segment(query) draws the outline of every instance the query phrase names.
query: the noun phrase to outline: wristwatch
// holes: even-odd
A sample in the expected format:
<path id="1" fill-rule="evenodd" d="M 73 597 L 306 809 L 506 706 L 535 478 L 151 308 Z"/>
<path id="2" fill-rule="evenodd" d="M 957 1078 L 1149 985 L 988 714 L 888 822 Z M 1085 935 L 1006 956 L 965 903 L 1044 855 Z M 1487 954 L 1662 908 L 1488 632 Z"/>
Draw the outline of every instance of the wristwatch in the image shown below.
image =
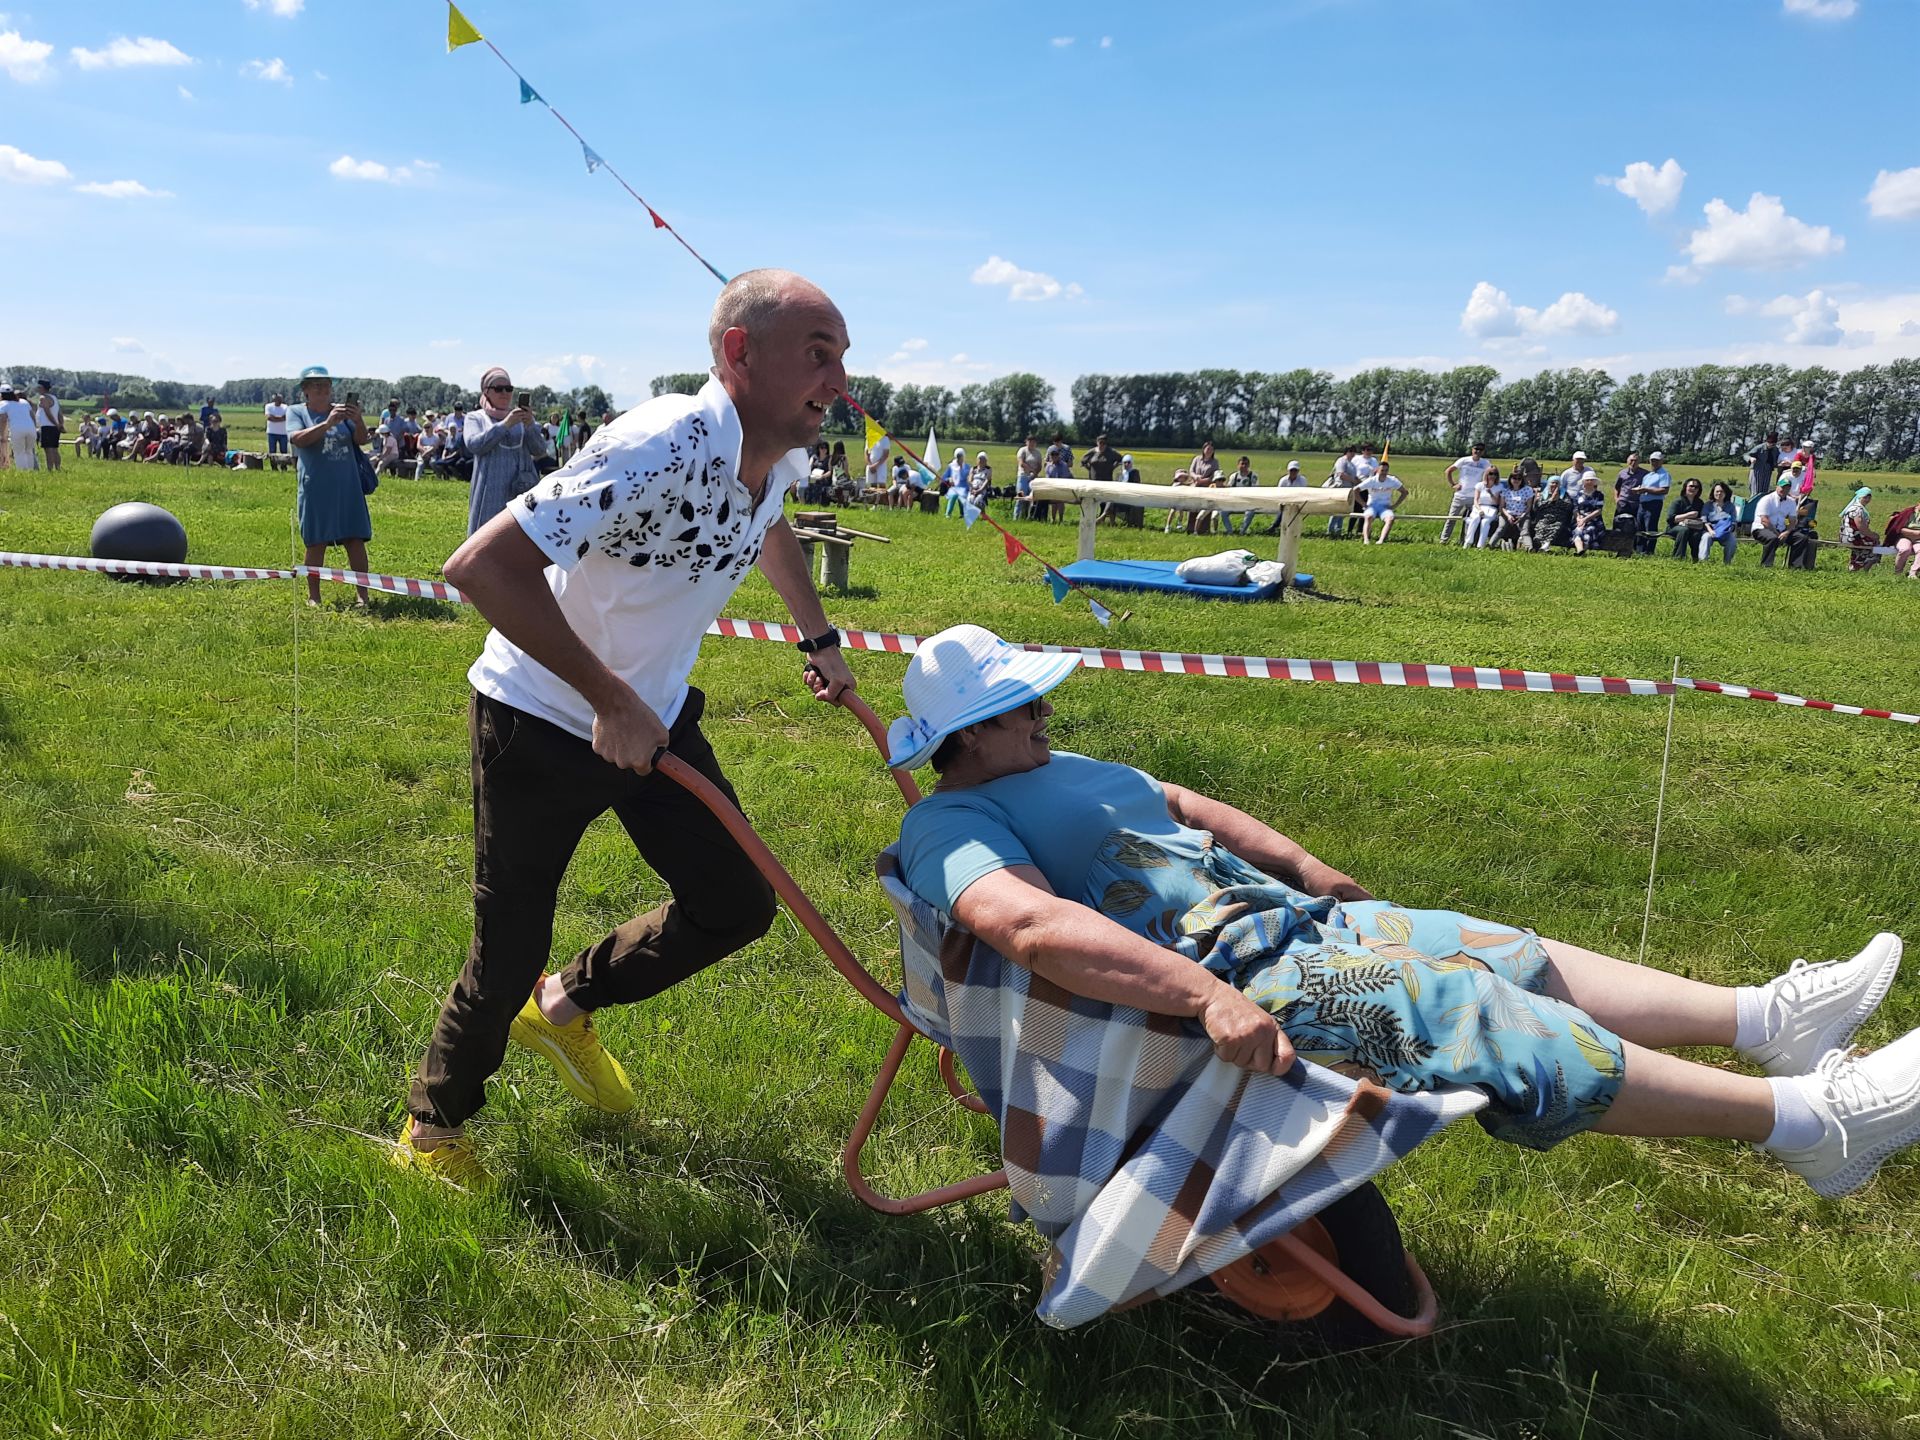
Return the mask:
<path id="1" fill-rule="evenodd" d="M 837 628 L 830 628 L 820 635 L 797 642 L 797 649 L 804 654 L 814 654 L 827 649 L 838 648 L 841 644 L 841 635 Z"/>

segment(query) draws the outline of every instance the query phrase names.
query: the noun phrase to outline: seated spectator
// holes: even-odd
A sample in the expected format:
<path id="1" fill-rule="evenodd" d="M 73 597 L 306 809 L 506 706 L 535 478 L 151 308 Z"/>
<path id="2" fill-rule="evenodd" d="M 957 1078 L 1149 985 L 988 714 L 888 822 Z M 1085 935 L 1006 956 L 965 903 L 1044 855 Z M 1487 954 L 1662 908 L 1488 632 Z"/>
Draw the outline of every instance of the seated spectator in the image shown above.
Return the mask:
<path id="1" fill-rule="evenodd" d="M 1587 464 L 1588 457 L 1584 451 L 1576 450 L 1572 455 L 1570 465 L 1559 474 L 1560 494 L 1570 503 L 1582 492 L 1585 477 L 1594 473 Z"/>
<path id="2" fill-rule="evenodd" d="M 83 416 L 76 438 L 76 454 L 84 454 L 97 457 L 101 450 L 101 430 L 91 415 Z"/>
<path id="3" fill-rule="evenodd" d="M 991 495 L 992 483 L 992 470 L 987 451 L 981 450 L 977 454 L 968 486 L 967 500 L 976 507 L 985 507 Z"/>
<path id="4" fill-rule="evenodd" d="M 1776 479 L 1773 492 L 1759 501 L 1756 506 L 1750 534 L 1762 547 L 1761 568 L 1772 568 L 1776 550 L 1784 543 L 1789 549 L 1789 568 L 1802 568 L 1802 556 L 1810 553 L 1812 536 L 1799 502 L 1792 492 L 1793 479 L 1784 474 Z"/>
<path id="5" fill-rule="evenodd" d="M 1527 547 L 1536 552 L 1543 552 L 1556 548 L 1566 548 L 1571 544 L 1575 517 L 1572 501 L 1567 497 L 1561 475 L 1547 480 L 1546 491 L 1530 517 L 1523 540 Z M 1591 471 L 1583 471 L 1586 478 L 1596 478 Z"/>
<path id="6" fill-rule="evenodd" d="M 1698 479 L 1690 477 L 1685 481 L 1669 515 L 1667 532 L 1673 543 L 1672 556 L 1676 558 L 1698 559 L 1707 528 L 1704 512 L 1705 502 L 1703 487 Z"/>
<path id="7" fill-rule="evenodd" d="M 1375 474 L 1357 487 L 1358 493 L 1364 497 L 1364 511 L 1361 531 L 1363 544 L 1386 543 L 1397 514 L 1397 506 L 1405 501 L 1406 488 L 1384 464 Z M 1382 522 L 1377 542 L 1372 537 L 1372 527 L 1376 521 Z"/>
<path id="8" fill-rule="evenodd" d="M 1584 555 L 1600 544 L 1604 531 L 1604 513 L 1605 499 L 1600 490 L 1598 476 L 1589 470 L 1584 473 L 1581 490 L 1574 496 L 1571 503 L 1574 514 L 1572 544 L 1575 553 Z"/>
<path id="9" fill-rule="evenodd" d="M 1614 484 L 1615 512 L 1613 527 L 1615 531 L 1630 536 L 1634 535 L 1638 503 L 1638 488 L 1648 471 L 1640 465 L 1637 453 L 1629 453 L 1625 464 L 1617 474 Z"/>
<path id="10" fill-rule="evenodd" d="M 1849 570 L 1854 572 L 1867 570 L 1879 562 L 1880 557 L 1874 552 L 1879 536 L 1872 526 L 1868 510 L 1868 503 L 1873 493 L 1871 487 L 1861 486 L 1855 491 L 1852 499 L 1842 512 L 1839 538 L 1842 544 L 1849 546 Z"/>
<path id="11" fill-rule="evenodd" d="M 1755 1145 L 1827 1198 L 1867 1185 L 1883 1161 L 1920 1138 L 1920 1029 L 1862 1058 L 1851 1053 L 1851 1038 L 1891 985 L 1903 949 L 1896 935 L 1878 935 L 1853 957 L 1796 967 L 1761 987 L 1722 988 L 1453 911 L 1411 909 L 1383 900 L 1258 816 L 1132 767 L 1049 749 L 1050 691 L 1078 670 L 1078 657 L 1028 655 L 976 625 L 955 626 L 922 642 L 902 682 L 912 711 L 891 726 L 889 766 L 936 768 L 940 784 L 904 814 L 898 848 L 900 878 L 915 895 L 1009 962 L 1075 997 L 1139 1009 L 1205 1032 L 1219 1058 L 1254 1074 L 1285 1074 L 1297 1060 L 1359 1068 L 1388 1089 L 1409 1094 L 1446 1084 L 1475 1087 L 1489 1102 L 1479 1121 L 1497 1139 L 1543 1151 L 1583 1131 L 1649 1136 L 1715 1135 Z M 1727 1048 L 1762 1075 L 1739 1073 L 1662 1052 L 1694 1044 Z"/>
<path id="12" fill-rule="evenodd" d="M 1909 578 L 1920 581 L 1920 503 L 1897 512 L 1893 515 L 1883 536 L 1883 543 L 1895 550 L 1894 573 L 1898 577 L 1904 565 Z"/>
<path id="13" fill-rule="evenodd" d="M 1062 435 L 1056 434 L 1044 454 L 1044 478 L 1059 479 L 1073 479 L 1074 454 Z M 1065 519 L 1065 501 L 1033 502 L 1029 512 L 1031 517 L 1054 521 Z"/>
<path id="14" fill-rule="evenodd" d="M 1227 484 L 1229 488 L 1244 488 L 1258 485 L 1258 476 L 1251 468 L 1250 457 L 1243 455 L 1238 460 L 1235 470 L 1228 475 Z M 1252 511 L 1227 511 L 1223 520 L 1222 533 L 1234 533 L 1234 521 L 1236 517 L 1240 522 L 1238 533 L 1248 534 L 1254 516 Z"/>
<path id="15" fill-rule="evenodd" d="M 914 472 L 904 455 L 896 455 L 891 468 L 885 491 L 886 508 L 911 508 L 919 496 L 912 486 Z"/>
<path id="16" fill-rule="evenodd" d="M 827 441 L 821 440 L 816 443 L 810 460 L 808 473 L 802 484 L 801 497 L 806 503 L 819 504 L 828 502 L 831 476 L 831 455 Z"/>
<path id="17" fill-rule="evenodd" d="M 1655 553 L 1662 512 L 1671 486 L 1671 477 L 1665 466 L 1663 452 L 1656 450 L 1649 457 L 1654 467 L 1644 475 L 1635 490 L 1637 501 L 1635 520 L 1635 552 L 1651 555 Z"/>
<path id="18" fill-rule="evenodd" d="M 443 438 L 443 433 L 434 414 L 429 412 L 420 435 L 415 461 L 414 478 L 419 479 L 427 469 L 434 468 L 438 458 Z"/>
<path id="19" fill-rule="evenodd" d="M 1200 488 L 1212 488 L 1220 484 L 1222 467 L 1216 456 L 1214 443 L 1210 438 L 1203 442 L 1200 454 L 1194 457 L 1186 471 L 1186 484 Z M 1184 530 L 1189 534 L 1210 534 L 1217 511 L 1210 508 L 1187 511 Z"/>
<path id="20" fill-rule="evenodd" d="M 1716 481 L 1709 492 L 1702 511 L 1706 531 L 1700 538 L 1697 558 L 1703 561 L 1716 543 L 1723 548 L 1723 562 L 1731 565 L 1737 544 L 1737 525 L 1739 506 L 1731 486 L 1726 481 Z"/>
<path id="21" fill-rule="evenodd" d="M 1523 461 L 1499 488 L 1495 498 L 1500 508 L 1499 527 L 1496 539 L 1499 548 L 1513 550 L 1527 526 L 1538 499 L 1538 493 L 1531 481 L 1539 469 L 1530 461 Z"/>
<path id="22" fill-rule="evenodd" d="M 1129 528 L 1143 528 L 1145 507 L 1128 505 L 1113 505 L 1106 508 L 1105 512 L 1113 523 Z M 1132 455 L 1128 453 L 1122 456 L 1119 470 L 1115 478 L 1119 483 L 1136 484 L 1143 482 Z"/>
<path id="23" fill-rule="evenodd" d="M 1464 535 L 1462 548 L 1489 548 L 1497 536 L 1500 526 L 1502 481 L 1498 467 L 1489 466 L 1475 486 Z"/>
<path id="24" fill-rule="evenodd" d="M 859 488 L 851 474 L 850 465 L 844 441 L 836 441 L 829 461 L 829 501 L 836 504 L 853 504 L 858 498 Z"/>

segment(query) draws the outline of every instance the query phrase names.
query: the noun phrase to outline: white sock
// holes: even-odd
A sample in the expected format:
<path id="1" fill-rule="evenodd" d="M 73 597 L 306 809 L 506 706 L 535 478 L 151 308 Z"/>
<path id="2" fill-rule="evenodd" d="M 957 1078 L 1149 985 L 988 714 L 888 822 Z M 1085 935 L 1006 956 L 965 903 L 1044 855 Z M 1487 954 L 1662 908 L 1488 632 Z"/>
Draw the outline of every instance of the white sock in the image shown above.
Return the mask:
<path id="1" fill-rule="evenodd" d="M 1767 1080 L 1773 1095 L 1775 1110 L 1774 1127 L 1764 1143 L 1765 1148 L 1776 1150 L 1802 1150 L 1818 1142 L 1825 1132 L 1824 1123 L 1807 1100 L 1800 1077 L 1774 1077 Z"/>
<path id="2" fill-rule="evenodd" d="M 1736 1032 L 1734 1048 L 1741 1051 L 1754 1050 L 1772 1038 L 1772 1033 L 1766 1022 L 1762 987 L 1742 986 L 1736 988 Z"/>

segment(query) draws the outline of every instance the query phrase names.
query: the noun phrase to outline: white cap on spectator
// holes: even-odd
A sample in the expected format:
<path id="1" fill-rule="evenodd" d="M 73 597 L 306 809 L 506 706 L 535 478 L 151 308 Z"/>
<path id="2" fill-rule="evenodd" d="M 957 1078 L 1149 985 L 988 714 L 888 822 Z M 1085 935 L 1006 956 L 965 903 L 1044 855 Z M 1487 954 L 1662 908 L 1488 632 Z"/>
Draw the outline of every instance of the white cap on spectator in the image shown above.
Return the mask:
<path id="1" fill-rule="evenodd" d="M 1651 452 L 1649 457 L 1651 461 L 1658 463 L 1663 462 L 1665 457 L 1662 451 L 1656 450 Z"/>
<path id="2" fill-rule="evenodd" d="M 1290 460 L 1286 467 L 1288 471 L 1296 471 L 1301 469 L 1300 461 L 1295 460 Z"/>
<path id="3" fill-rule="evenodd" d="M 1586 453 L 1582 450 L 1575 450 L 1570 458 L 1574 461 L 1583 461 L 1588 458 Z"/>

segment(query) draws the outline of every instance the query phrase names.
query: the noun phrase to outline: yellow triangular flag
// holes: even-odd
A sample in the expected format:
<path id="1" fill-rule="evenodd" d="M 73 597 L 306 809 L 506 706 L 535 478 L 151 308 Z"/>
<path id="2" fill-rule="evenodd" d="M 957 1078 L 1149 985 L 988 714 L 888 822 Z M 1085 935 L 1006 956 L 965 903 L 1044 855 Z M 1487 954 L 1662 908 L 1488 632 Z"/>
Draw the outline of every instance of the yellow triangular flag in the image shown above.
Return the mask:
<path id="1" fill-rule="evenodd" d="M 881 427 L 871 416 L 862 411 L 865 422 L 865 437 L 867 450 L 870 454 L 885 441 L 887 437 Z"/>
<path id="2" fill-rule="evenodd" d="M 450 0 L 448 24 L 448 53 L 462 46 L 481 41 L 483 37 Z"/>

